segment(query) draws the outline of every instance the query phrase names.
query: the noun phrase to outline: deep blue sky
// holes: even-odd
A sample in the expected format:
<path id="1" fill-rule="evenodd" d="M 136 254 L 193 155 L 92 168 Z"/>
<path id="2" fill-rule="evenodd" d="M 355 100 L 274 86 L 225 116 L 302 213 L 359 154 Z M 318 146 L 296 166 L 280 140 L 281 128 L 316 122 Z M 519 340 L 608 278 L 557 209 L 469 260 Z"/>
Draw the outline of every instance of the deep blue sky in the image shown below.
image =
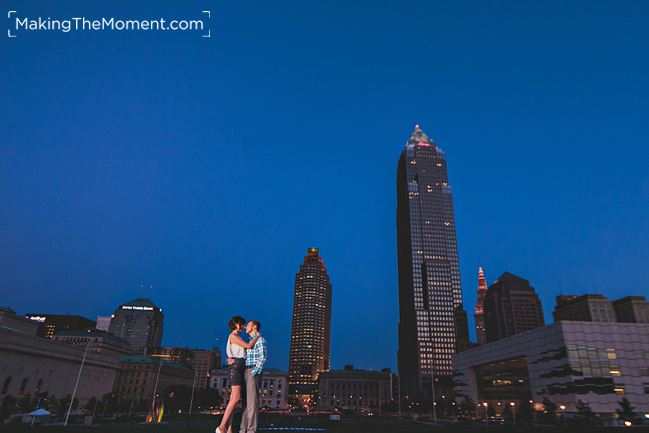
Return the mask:
<path id="1" fill-rule="evenodd" d="M 464 296 L 468 310 L 474 307 L 478 265 L 482 265 L 491 284 L 505 269 L 529 279 L 540 293 L 548 320 L 558 292 L 600 292 L 612 297 L 646 293 L 649 256 L 649 2 L 639 1 L 273 1 L 137 1 L 9 1 L 2 4 L 23 14 L 152 17 L 196 16 L 201 9 L 212 9 L 212 39 L 178 33 L 21 34 L 17 39 L 0 38 L 0 302 L 20 311 L 71 312 L 94 318 L 135 297 L 149 295 L 166 311 L 164 344 L 209 347 L 227 334 L 226 323 L 232 313 L 262 320 L 271 345 L 271 366 L 287 368 L 293 279 L 308 246 L 320 247 L 334 285 L 332 366 L 350 363 L 362 368 L 395 367 L 397 343 L 397 291 L 395 213 L 395 177 L 398 156 L 416 122 L 446 150 L 454 195 Z"/>

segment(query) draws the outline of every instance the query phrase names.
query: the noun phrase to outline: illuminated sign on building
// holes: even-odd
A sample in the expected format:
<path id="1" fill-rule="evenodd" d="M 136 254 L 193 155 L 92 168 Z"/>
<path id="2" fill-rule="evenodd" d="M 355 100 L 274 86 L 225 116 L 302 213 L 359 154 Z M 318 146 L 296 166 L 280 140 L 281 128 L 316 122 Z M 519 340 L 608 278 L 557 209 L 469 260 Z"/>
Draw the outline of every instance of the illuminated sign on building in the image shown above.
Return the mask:
<path id="1" fill-rule="evenodd" d="M 132 310 L 151 311 L 155 309 L 153 307 L 139 306 L 122 306 L 121 308 L 124 310 Z"/>
<path id="2" fill-rule="evenodd" d="M 31 320 L 39 322 L 45 322 L 46 318 L 45 316 L 29 316 L 28 318 Z"/>

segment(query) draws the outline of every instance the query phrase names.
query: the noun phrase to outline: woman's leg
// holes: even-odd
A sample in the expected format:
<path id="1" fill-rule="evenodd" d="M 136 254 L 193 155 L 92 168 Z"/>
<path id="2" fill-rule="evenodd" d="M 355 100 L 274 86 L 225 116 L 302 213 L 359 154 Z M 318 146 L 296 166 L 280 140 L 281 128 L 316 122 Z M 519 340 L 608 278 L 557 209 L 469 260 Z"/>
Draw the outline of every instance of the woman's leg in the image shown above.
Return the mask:
<path id="1" fill-rule="evenodd" d="M 237 404 L 240 400 L 241 394 L 241 385 L 236 385 L 231 387 L 231 392 L 230 399 L 224 413 L 223 417 L 219 426 L 220 433 L 226 433 L 228 429 L 232 424 L 233 413 Z"/>
<path id="2" fill-rule="evenodd" d="M 236 386 L 236 400 L 234 403 L 232 408 L 232 412 L 227 425 L 227 433 L 232 433 L 232 427 L 234 415 L 234 409 L 235 411 L 237 405 L 241 399 L 241 386 Z M 232 392 L 233 393 L 235 393 L 234 386 Z"/>

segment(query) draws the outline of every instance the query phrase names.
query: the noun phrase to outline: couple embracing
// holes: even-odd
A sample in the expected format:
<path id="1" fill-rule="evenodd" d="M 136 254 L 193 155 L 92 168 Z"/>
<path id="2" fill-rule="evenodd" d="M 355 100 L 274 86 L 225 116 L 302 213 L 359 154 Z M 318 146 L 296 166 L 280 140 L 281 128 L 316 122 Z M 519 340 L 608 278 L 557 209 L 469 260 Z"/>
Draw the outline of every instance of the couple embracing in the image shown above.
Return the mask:
<path id="1" fill-rule="evenodd" d="M 229 367 L 229 380 L 231 388 L 230 398 L 220 423 L 214 433 L 232 433 L 232 421 L 235 407 L 242 398 L 242 387 L 245 387 L 245 403 L 239 433 L 255 433 L 258 425 L 258 396 L 257 391 L 262 370 L 267 358 L 267 348 L 266 341 L 260 334 L 261 324 L 257 321 L 246 322 L 241 316 L 233 316 L 228 325 L 231 331 L 228 337 L 226 348 L 227 360 Z M 243 330 L 250 338 L 245 338 L 240 335 Z"/>

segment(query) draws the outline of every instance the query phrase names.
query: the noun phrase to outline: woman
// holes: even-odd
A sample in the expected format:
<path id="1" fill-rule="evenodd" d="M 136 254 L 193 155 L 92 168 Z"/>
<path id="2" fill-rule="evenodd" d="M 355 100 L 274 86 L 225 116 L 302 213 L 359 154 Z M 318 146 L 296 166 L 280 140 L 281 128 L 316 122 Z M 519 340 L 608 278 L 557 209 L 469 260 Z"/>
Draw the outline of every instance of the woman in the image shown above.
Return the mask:
<path id="1" fill-rule="evenodd" d="M 233 316 L 228 325 L 232 332 L 229 335 L 226 347 L 227 358 L 231 358 L 234 362 L 230 363 L 229 378 L 231 390 L 230 398 L 220 424 L 216 429 L 215 433 L 232 433 L 232 420 L 234 410 L 241 398 L 241 388 L 244 382 L 246 349 L 252 348 L 260 337 L 259 333 L 249 342 L 244 341 L 239 335 L 245 327 L 246 322 L 241 316 Z"/>

